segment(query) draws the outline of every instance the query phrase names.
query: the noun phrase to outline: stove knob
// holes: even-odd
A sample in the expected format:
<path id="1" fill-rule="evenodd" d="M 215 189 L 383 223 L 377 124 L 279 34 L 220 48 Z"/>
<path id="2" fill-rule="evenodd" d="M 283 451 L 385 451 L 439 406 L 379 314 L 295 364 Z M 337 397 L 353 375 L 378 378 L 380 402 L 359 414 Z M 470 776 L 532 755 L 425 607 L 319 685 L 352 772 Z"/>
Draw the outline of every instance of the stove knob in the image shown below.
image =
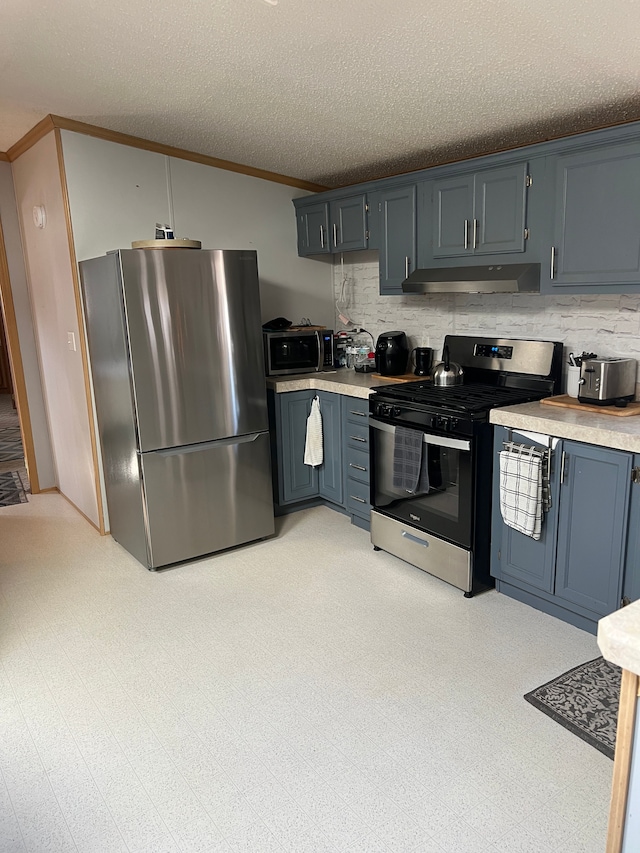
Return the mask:
<path id="1" fill-rule="evenodd" d="M 400 407 L 393 406 L 392 411 L 392 415 L 395 417 L 400 416 L 402 411 Z"/>
<path id="2" fill-rule="evenodd" d="M 449 429 L 451 430 L 455 430 L 458 424 L 458 419 L 454 418 L 451 418 L 449 422 Z"/>

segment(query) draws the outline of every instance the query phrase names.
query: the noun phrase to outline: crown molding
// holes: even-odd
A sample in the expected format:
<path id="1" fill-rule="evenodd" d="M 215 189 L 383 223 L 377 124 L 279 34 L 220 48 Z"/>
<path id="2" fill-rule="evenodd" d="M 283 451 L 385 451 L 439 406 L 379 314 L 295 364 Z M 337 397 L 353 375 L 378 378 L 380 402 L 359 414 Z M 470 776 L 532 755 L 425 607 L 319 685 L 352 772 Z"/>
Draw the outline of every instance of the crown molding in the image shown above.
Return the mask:
<path id="1" fill-rule="evenodd" d="M 19 140 L 7 150 L 8 161 L 12 162 L 27 151 L 41 139 L 54 129 L 54 124 L 51 116 L 48 115 L 38 123 Z"/>
<path id="2" fill-rule="evenodd" d="M 7 151 L 6 159 L 13 161 L 23 154 L 49 132 L 54 129 L 67 130 L 161 154 L 243 174 L 313 192 L 318 192 L 326 190 L 325 186 L 210 156 L 163 144 L 131 135 L 110 130 L 102 127 L 56 115 L 48 115 Z"/>
<path id="3" fill-rule="evenodd" d="M 0 161 L 2 161 L 9 162 L 9 157 L 7 153 L 5 152 L 0 151 Z"/>

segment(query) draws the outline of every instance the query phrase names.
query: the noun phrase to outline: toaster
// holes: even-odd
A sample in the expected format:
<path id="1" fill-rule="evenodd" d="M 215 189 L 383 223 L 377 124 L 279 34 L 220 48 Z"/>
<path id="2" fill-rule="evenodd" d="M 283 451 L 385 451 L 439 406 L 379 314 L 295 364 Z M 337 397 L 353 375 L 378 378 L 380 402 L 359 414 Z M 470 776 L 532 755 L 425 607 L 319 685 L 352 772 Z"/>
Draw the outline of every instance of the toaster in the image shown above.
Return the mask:
<path id="1" fill-rule="evenodd" d="M 582 360 L 578 397 L 580 402 L 606 406 L 613 404 L 623 407 L 635 398 L 637 363 L 635 359 L 623 358 L 594 358 Z"/>

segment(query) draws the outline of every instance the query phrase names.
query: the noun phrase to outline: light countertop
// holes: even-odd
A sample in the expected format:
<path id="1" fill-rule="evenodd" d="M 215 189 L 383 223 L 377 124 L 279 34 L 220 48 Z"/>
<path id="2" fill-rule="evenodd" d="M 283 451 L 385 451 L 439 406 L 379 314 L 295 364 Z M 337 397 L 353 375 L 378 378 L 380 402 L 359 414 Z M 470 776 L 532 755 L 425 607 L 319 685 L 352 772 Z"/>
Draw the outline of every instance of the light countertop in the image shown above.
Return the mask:
<path id="1" fill-rule="evenodd" d="M 372 389 L 389 386 L 398 380 L 394 377 L 383 379 L 372 373 L 359 373 L 349 368 L 341 368 L 334 371 L 321 372 L 277 377 L 267 377 L 267 387 L 279 393 L 309 389 L 326 391 L 364 399 L 368 398 Z M 416 381 L 420 381 L 420 377 L 416 377 Z"/>
<path id="2" fill-rule="evenodd" d="M 640 453 L 640 415 L 621 417 L 587 411 L 583 412 L 573 409 L 544 405 L 538 402 L 534 402 L 493 409 L 490 414 L 490 423 L 540 433 L 626 451 Z"/>
<path id="3" fill-rule="evenodd" d="M 598 627 L 597 642 L 604 657 L 611 662 L 640 676 L 640 599 L 599 620 Z"/>

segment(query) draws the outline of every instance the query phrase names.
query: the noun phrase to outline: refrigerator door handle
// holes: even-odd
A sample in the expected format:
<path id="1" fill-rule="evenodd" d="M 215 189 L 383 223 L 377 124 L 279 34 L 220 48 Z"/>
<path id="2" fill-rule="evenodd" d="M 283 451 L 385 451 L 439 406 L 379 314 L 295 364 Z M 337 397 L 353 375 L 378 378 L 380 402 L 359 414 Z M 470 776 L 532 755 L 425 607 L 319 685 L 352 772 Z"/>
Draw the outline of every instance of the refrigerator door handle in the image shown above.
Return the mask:
<path id="1" fill-rule="evenodd" d="M 181 447 L 162 450 L 150 451 L 162 457 L 168 457 L 203 451 L 216 448 L 247 443 L 255 441 L 263 433 L 253 433 L 246 435 L 233 437 Z"/>

